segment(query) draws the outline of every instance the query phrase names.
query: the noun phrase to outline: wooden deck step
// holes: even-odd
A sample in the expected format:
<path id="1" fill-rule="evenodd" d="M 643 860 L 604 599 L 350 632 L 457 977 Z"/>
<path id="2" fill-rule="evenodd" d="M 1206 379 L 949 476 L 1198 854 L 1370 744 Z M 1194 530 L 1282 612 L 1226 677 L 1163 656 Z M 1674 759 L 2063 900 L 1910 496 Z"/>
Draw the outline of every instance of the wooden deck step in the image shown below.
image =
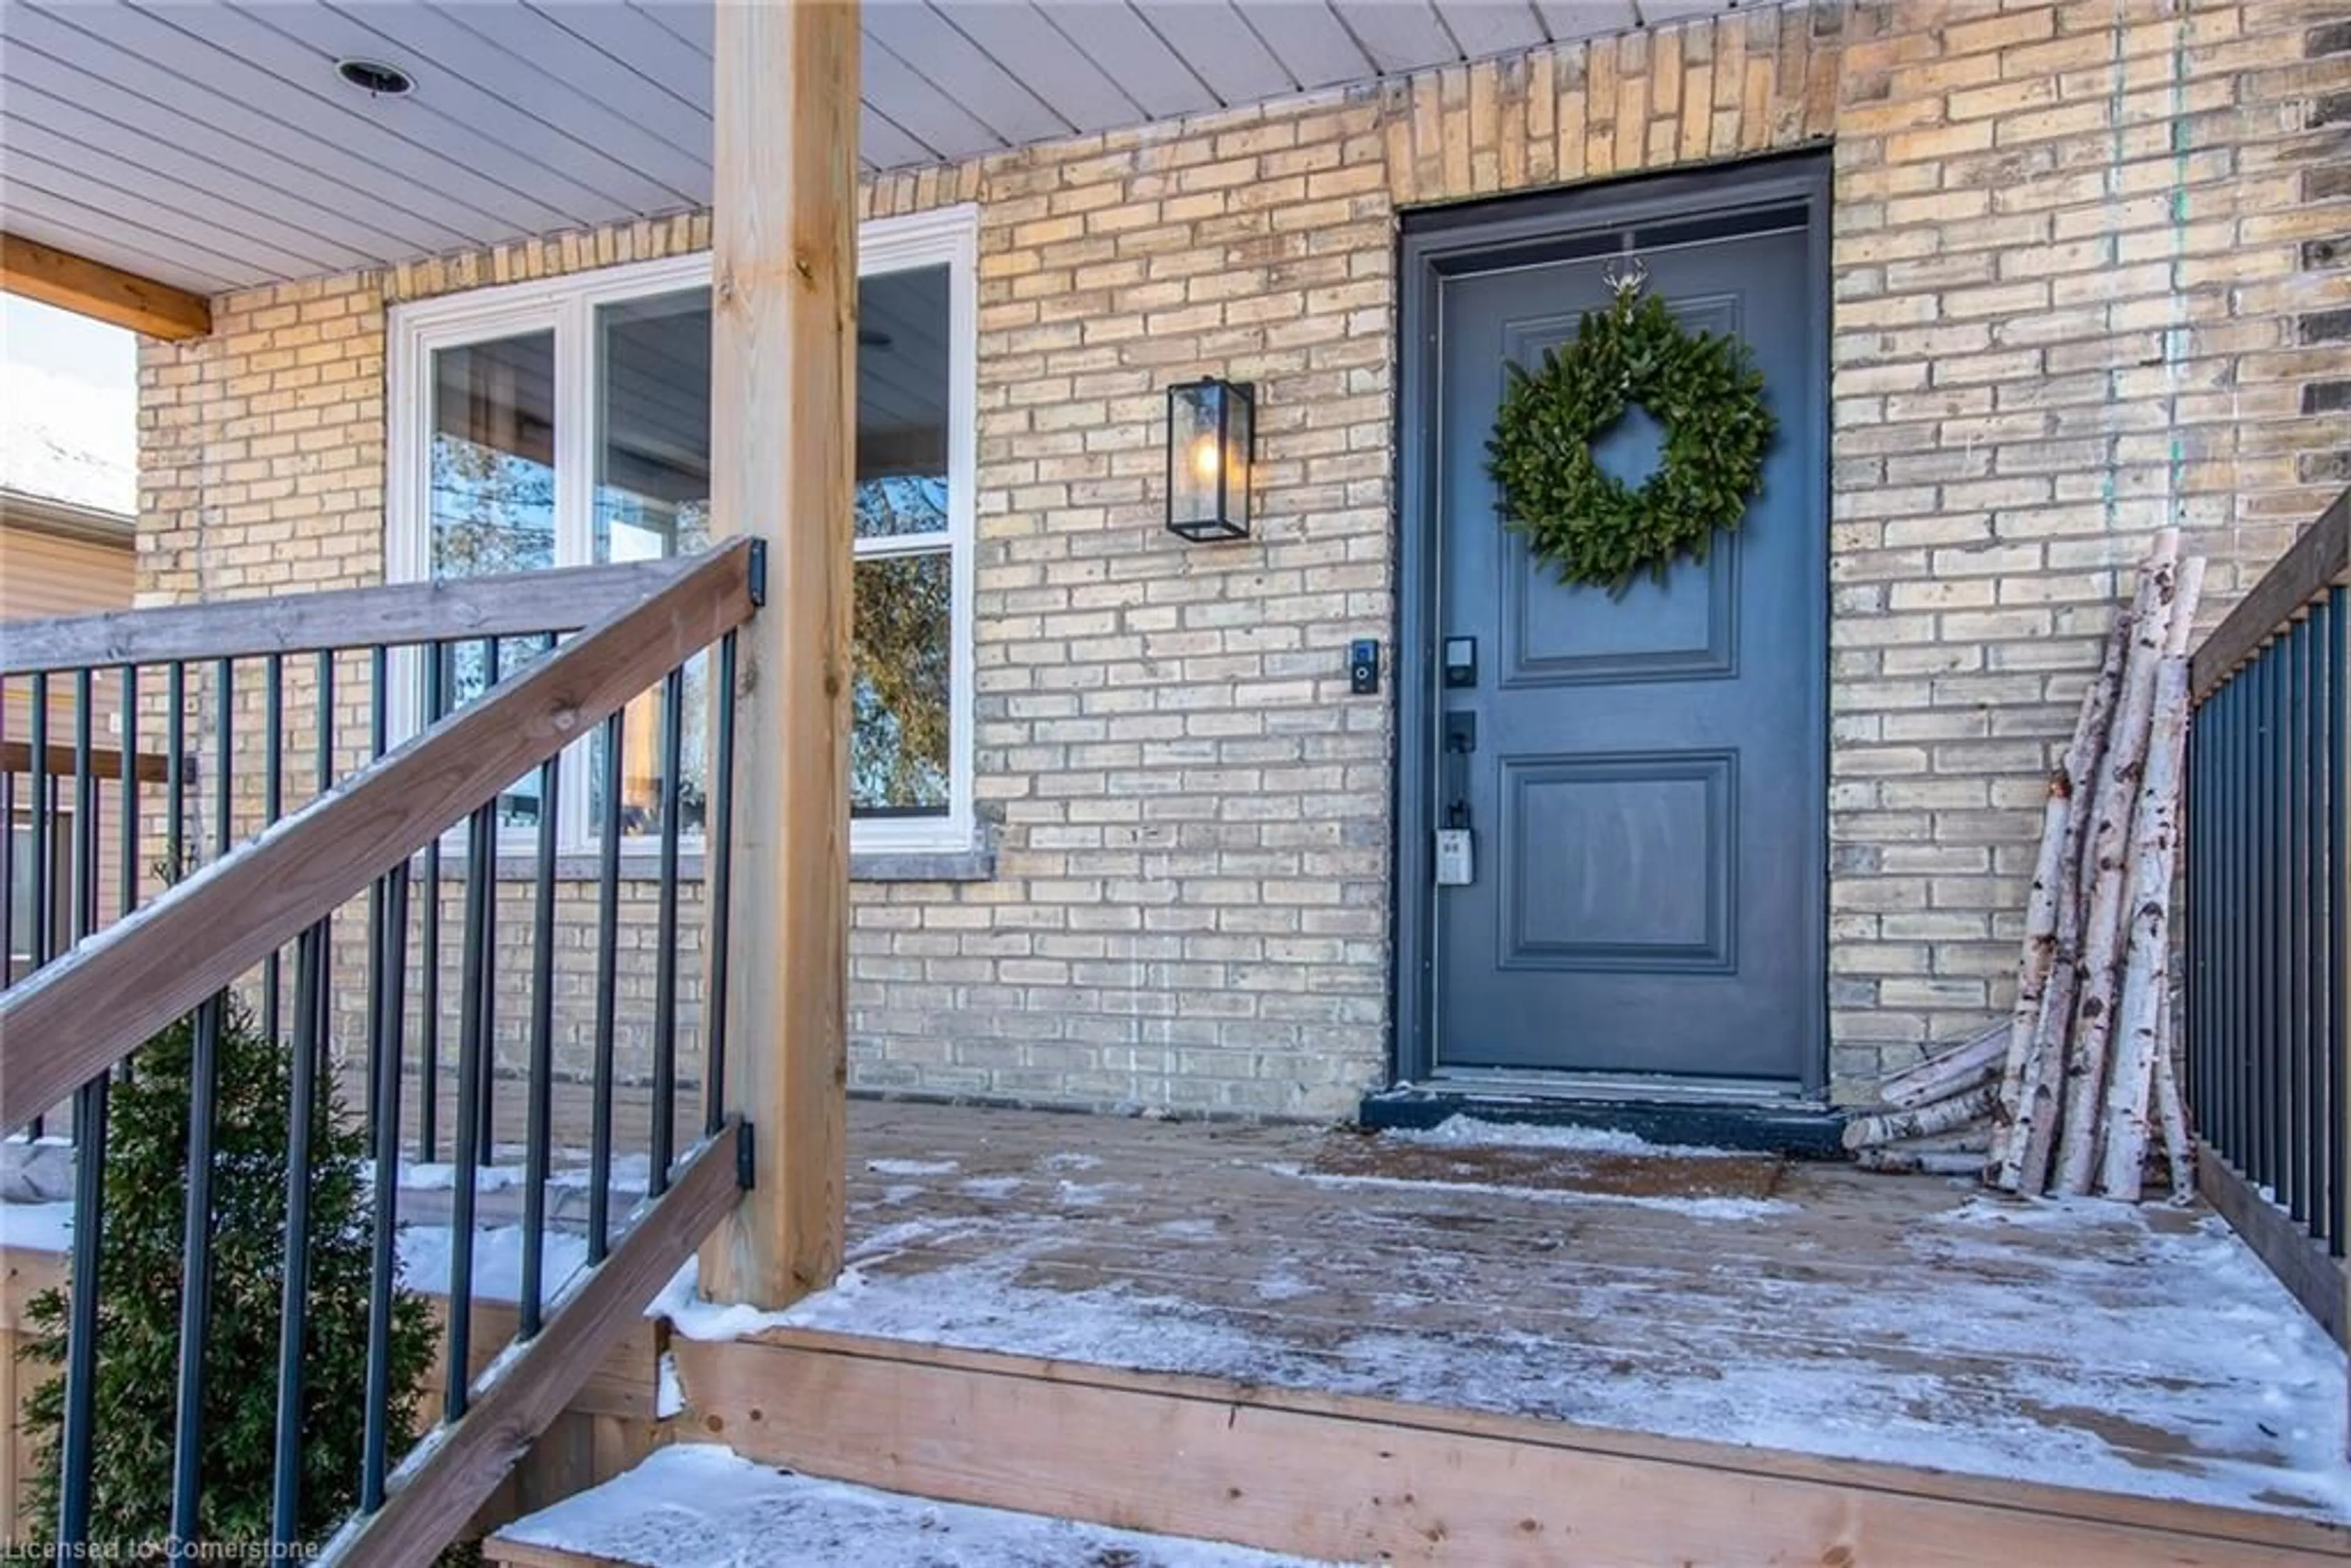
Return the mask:
<path id="1" fill-rule="evenodd" d="M 772 1330 L 741 1342 L 672 1343 L 688 1409 L 682 1427 L 759 1463 L 899 1492 L 1243 1545 L 1327 1562 L 1396 1561 L 1506 1568 L 1571 1563 L 1746 1565 L 1764 1562 L 1926 1568 L 2063 1563 L 2073 1568 L 2270 1568 L 2351 1561 L 2351 1529 L 2253 1511 L 1583 1427 L 1555 1422 L 800 1330 Z"/>
<path id="2" fill-rule="evenodd" d="M 492 1568 L 712 1568 L 718 1564 L 756 1564 L 768 1568 L 1028 1568 L 1045 1563 L 1079 1568 L 1319 1568 L 1314 1564 L 1228 1545 L 1168 1538 L 1024 1513 L 946 1503 L 777 1471 L 713 1445 L 684 1443 L 661 1450 L 626 1475 L 513 1524 L 484 1544 L 484 1562 Z"/>

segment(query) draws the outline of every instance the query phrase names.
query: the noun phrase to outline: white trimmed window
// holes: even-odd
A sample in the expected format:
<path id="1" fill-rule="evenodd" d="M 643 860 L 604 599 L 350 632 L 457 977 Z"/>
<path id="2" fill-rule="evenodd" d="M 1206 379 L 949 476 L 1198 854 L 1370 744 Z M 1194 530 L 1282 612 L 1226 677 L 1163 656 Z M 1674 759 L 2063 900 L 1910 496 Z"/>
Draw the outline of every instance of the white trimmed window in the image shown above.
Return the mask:
<path id="1" fill-rule="evenodd" d="M 705 546 L 710 528 L 710 264 L 702 254 L 490 288 L 397 306 L 392 310 L 387 560 L 393 581 L 657 558 Z M 863 853 L 961 852 L 973 848 L 971 651 L 976 381 L 976 210 L 967 206 L 864 224 L 860 237 L 853 719 L 851 771 L 853 848 Z M 623 723 L 622 832 L 648 849 L 658 834 L 663 789 L 658 693 L 632 704 Z M 559 827 L 568 852 L 592 847 L 602 821 L 601 737 L 560 770 Z M 690 836 L 702 826 L 704 673 L 700 661 L 688 673 L 680 827 Z M 457 648 L 436 672 L 443 699 L 453 704 L 482 690 L 490 674 L 482 648 Z M 535 775 L 501 798 L 501 825 L 527 836 L 539 813 Z M 508 643 L 506 672 L 533 651 Z M 420 703 L 434 674 L 422 672 L 410 699 Z"/>

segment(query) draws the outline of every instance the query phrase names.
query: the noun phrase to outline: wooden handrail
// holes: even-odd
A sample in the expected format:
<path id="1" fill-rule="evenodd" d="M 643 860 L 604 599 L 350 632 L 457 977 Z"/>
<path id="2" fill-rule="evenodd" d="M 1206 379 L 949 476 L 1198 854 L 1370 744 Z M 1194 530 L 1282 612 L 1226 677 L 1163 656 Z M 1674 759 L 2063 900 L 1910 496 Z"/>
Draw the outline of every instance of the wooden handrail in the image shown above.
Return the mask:
<path id="1" fill-rule="evenodd" d="M 636 1317 L 737 1203 L 748 1166 L 749 1129 L 733 1121 L 687 1156 L 678 1177 L 636 1220 L 608 1257 L 556 1304 L 544 1330 L 512 1362 L 496 1370 L 467 1412 L 431 1449 L 394 1477 L 383 1507 L 329 1543 L 319 1561 L 342 1568 L 426 1568 L 460 1532 L 538 1437 L 598 1367 L 604 1346 L 614 1333 Z"/>
<path id="2" fill-rule="evenodd" d="M 0 674 L 13 675 L 133 664 L 150 664 L 420 643 L 518 636 L 577 630 L 634 604 L 692 570 L 705 558 L 698 556 L 333 591 L 279 598 L 229 600 L 9 623 L 0 631 Z"/>
<path id="3" fill-rule="evenodd" d="M 0 1132 L 23 1126 L 206 997 L 221 990 L 539 763 L 589 735 L 598 723 L 752 614 L 758 546 L 741 538 L 662 575 L 653 591 L 602 618 L 550 655 L 441 722 L 0 996 Z"/>
<path id="4" fill-rule="evenodd" d="M 33 771 L 34 750 L 28 741 L 0 741 L 0 774 L 28 775 Z M 45 746 L 43 769 L 52 779 L 70 781 L 75 773 L 76 751 L 73 746 L 52 742 Z M 93 747 L 90 753 L 90 776 L 104 782 L 119 779 L 122 773 L 123 755 L 119 747 Z M 168 779 L 168 759 L 161 754 L 139 751 L 131 759 L 136 779 L 161 783 Z"/>
<path id="5" fill-rule="evenodd" d="M 2196 650 L 2191 659 L 2190 685 L 2193 699 L 2199 704 L 2332 586 L 2351 583 L 2351 489 L 2346 489 L 2299 538 Z"/>

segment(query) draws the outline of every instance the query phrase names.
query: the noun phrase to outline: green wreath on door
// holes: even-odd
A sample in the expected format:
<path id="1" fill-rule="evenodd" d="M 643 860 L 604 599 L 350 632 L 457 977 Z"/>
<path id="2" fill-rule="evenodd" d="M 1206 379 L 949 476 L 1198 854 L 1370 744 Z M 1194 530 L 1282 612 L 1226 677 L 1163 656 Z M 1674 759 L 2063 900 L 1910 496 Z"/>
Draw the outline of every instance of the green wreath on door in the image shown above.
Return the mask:
<path id="1" fill-rule="evenodd" d="M 1618 596 L 1645 570 L 1661 583 L 1678 559 L 1704 561 L 1718 532 L 1736 528 L 1761 487 L 1763 463 L 1777 427 L 1763 399 L 1763 379 L 1744 342 L 1731 336 L 1684 331 L 1658 297 L 1641 293 L 1646 274 L 1611 279 L 1616 296 L 1606 308 L 1583 314 L 1574 340 L 1548 351 L 1536 370 L 1508 364 L 1508 382 L 1488 450 L 1489 472 L 1499 487 L 1501 518 L 1565 584 L 1589 584 Z M 1629 486 L 1600 468 L 1593 446 L 1635 404 L 1646 410 L 1665 430 L 1658 466 L 1639 486 Z"/>

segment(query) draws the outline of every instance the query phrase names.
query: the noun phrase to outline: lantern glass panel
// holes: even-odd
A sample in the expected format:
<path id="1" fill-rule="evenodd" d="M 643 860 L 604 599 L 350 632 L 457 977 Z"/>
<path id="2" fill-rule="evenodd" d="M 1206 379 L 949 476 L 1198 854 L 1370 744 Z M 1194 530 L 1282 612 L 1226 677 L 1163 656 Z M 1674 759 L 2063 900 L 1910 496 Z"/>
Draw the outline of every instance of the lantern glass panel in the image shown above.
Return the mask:
<path id="1" fill-rule="evenodd" d="M 1247 537 L 1250 452 L 1250 402 L 1247 388 L 1209 381 L 1174 386 L 1169 392 L 1168 464 L 1168 527 L 1195 541 Z"/>

